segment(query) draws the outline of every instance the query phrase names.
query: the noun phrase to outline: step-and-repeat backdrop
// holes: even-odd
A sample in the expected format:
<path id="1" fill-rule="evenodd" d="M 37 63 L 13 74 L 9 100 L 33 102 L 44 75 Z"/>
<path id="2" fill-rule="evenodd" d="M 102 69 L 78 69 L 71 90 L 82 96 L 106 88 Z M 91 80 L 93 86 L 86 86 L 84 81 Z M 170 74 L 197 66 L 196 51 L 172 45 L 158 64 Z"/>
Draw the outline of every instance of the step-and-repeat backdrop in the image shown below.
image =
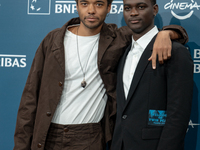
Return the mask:
<path id="1" fill-rule="evenodd" d="M 76 9 L 76 5 L 75 1 L 59 0 L 0 0 L 0 144 L 1 150 L 10 150 L 14 147 L 14 142 L 13 138 L 18 108 L 21 96 L 30 68 L 36 50 L 40 43 L 47 33 L 56 28 L 59 28 L 71 18 L 78 16 Z M 177 24 L 182 26 L 187 30 L 189 37 L 189 41 L 186 45 L 190 52 L 194 62 L 194 91 L 191 118 L 188 124 L 188 129 L 186 137 L 185 146 L 185 150 L 200 150 L 200 97 L 199 93 L 200 89 L 200 0 L 157 0 L 159 7 L 159 13 L 156 17 L 155 24 L 160 28 L 165 25 L 172 24 Z M 106 19 L 106 23 L 115 23 L 120 27 L 125 25 L 123 18 L 123 1 L 118 1 L 114 0 L 112 4 L 112 8 L 109 15 Z"/>

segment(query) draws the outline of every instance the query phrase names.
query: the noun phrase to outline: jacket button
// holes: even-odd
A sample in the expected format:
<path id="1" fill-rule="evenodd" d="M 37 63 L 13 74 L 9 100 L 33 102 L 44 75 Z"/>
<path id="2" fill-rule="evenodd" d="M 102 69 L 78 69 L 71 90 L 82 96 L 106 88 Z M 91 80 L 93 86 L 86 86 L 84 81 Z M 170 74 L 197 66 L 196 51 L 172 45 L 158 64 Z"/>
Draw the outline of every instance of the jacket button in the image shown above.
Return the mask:
<path id="1" fill-rule="evenodd" d="M 47 112 L 46 114 L 49 118 L 51 116 L 51 112 Z"/>
<path id="2" fill-rule="evenodd" d="M 123 115 L 122 118 L 125 119 L 127 118 L 127 115 Z"/>
<path id="3" fill-rule="evenodd" d="M 64 127 L 64 131 L 67 132 L 70 130 L 66 127 L 65 129 Z"/>
<path id="4" fill-rule="evenodd" d="M 39 142 L 37 146 L 39 147 L 37 148 L 39 148 L 43 147 L 42 146 L 41 142 L 40 144 Z"/>
<path id="5" fill-rule="evenodd" d="M 63 84 L 62 82 L 59 82 L 59 83 L 60 88 Z"/>

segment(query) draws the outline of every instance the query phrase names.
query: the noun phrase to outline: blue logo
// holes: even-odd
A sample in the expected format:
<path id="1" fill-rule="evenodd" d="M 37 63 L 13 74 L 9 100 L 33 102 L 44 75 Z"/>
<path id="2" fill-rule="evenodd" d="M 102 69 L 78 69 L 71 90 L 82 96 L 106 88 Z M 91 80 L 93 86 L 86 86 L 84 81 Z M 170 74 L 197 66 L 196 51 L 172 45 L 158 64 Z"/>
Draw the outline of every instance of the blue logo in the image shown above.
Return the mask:
<path id="1" fill-rule="evenodd" d="M 149 110 L 149 118 L 148 125 L 160 126 L 164 126 L 165 124 L 167 115 L 165 110 Z"/>
<path id="2" fill-rule="evenodd" d="M 52 0 L 28 0 L 28 14 L 31 15 L 50 15 L 51 1 Z"/>

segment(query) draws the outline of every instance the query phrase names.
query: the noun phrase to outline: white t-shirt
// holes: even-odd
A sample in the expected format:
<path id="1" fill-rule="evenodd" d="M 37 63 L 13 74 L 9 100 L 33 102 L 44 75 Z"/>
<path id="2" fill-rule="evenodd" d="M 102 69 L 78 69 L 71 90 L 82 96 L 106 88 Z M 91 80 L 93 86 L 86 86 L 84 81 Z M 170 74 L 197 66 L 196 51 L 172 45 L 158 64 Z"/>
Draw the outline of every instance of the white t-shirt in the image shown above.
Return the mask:
<path id="1" fill-rule="evenodd" d="M 77 36 L 68 30 L 67 30 L 64 38 L 65 56 L 65 78 L 64 87 L 61 98 L 54 115 L 52 121 L 53 123 L 62 124 L 78 124 L 91 123 L 95 123 L 99 122 L 102 118 L 104 113 L 105 107 L 107 101 L 107 97 L 103 82 L 100 76 L 97 64 L 98 46 L 100 34 L 92 36 L 78 36 L 78 48 L 80 59 L 79 61 L 77 49 Z M 83 80 L 83 73 L 81 69 L 80 62 L 82 66 L 85 73 L 85 80 L 87 84 L 85 88 L 81 87 L 81 83 Z"/>

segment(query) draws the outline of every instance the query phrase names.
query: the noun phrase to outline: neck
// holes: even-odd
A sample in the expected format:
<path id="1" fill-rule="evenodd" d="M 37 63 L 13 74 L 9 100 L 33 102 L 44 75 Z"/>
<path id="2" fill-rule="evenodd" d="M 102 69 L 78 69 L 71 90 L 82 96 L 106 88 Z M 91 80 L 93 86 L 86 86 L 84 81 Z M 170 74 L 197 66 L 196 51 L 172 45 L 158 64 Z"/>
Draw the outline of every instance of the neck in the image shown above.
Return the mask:
<path id="1" fill-rule="evenodd" d="M 83 36 L 92 36 L 97 34 L 100 33 L 101 29 L 103 24 L 96 28 L 92 29 L 89 28 L 84 25 L 83 24 L 81 21 L 80 26 L 77 26 L 69 28 L 68 30 L 77 35 L 77 29 L 78 31 L 78 35 Z"/>
<path id="2" fill-rule="evenodd" d="M 153 24 L 152 26 L 150 26 L 144 30 L 140 32 L 136 32 L 133 30 L 132 29 L 133 33 L 132 36 L 133 34 L 133 39 L 136 41 L 148 32 L 155 27 L 154 26 Z"/>
<path id="3" fill-rule="evenodd" d="M 95 35 L 99 33 L 100 33 L 101 29 L 103 24 L 102 24 L 96 28 L 92 28 L 92 29 L 87 27 L 81 22 L 78 30 L 80 30 L 78 32 L 80 36 L 90 36 Z"/>

